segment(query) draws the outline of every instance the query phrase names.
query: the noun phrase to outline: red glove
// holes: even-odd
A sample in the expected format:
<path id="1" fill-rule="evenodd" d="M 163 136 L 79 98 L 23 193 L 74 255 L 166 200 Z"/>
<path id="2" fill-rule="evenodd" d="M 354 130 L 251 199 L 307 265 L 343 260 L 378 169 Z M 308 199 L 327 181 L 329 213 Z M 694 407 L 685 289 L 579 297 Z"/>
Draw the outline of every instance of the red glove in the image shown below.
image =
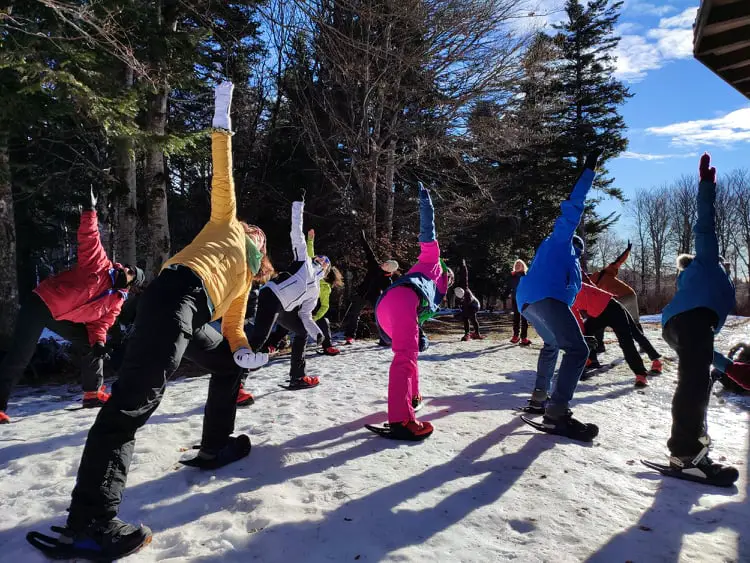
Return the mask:
<path id="1" fill-rule="evenodd" d="M 699 167 L 700 179 L 702 181 L 707 180 L 716 183 L 716 171 L 715 167 L 710 167 L 710 162 L 711 158 L 708 153 L 704 153 L 701 158 Z"/>
<path id="2" fill-rule="evenodd" d="M 727 376 L 746 390 L 750 390 L 750 364 L 739 362 L 733 362 L 726 371 Z"/>

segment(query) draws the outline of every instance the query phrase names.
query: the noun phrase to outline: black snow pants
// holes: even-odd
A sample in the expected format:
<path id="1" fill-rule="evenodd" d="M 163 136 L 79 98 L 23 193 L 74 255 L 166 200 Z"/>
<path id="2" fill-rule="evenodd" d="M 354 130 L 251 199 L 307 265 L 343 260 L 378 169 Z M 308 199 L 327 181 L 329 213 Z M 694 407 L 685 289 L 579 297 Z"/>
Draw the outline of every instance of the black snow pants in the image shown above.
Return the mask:
<path id="1" fill-rule="evenodd" d="M 82 351 L 81 375 L 83 391 L 95 391 L 103 384 L 103 359 L 92 354 L 86 324 L 67 321 L 56 321 L 45 303 L 36 293 L 32 293 L 20 309 L 10 348 L 0 363 L 0 411 L 6 411 L 9 399 L 13 388 L 18 382 L 33 356 L 39 339 L 44 329 L 48 328 L 71 343 L 72 347 Z"/>
<path id="2" fill-rule="evenodd" d="M 711 370 L 714 347 L 714 329 L 718 320 L 715 312 L 707 308 L 697 308 L 676 315 L 667 322 L 663 329 L 663 338 L 678 355 L 678 375 L 677 384 L 672 403 L 672 422 L 671 435 L 667 444 L 672 456 L 693 456 L 699 453 L 704 446 L 699 439 L 706 434 L 706 418 L 712 385 Z"/>
<path id="3" fill-rule="evenodd" d="M 633 373 L 637 375 L 646 375 L 646 370 L 643 361 L 636 347 L 631 328 L 632 317 L 622 305 L 612 298 L 602 313 L 597 317 L 589 317 L 584 324 L 584 335 L 596 335 L 602 328 L 609 327 L 615 332 L 618 343 L 624 354 L 627 363 Z M 589 356 L 592 360 L 596 358 L 596 352 L 592 351 Z"/>
<path id="4" fill-rule="evenodd" d="M 211 319 L 206 295 L 200 278 L 188 268 L 181 266 L 174 269 L 165 269 L 147 288 L 140 299 L 134 330 L 110 398 L 101 409 L 88 435 L 72 496 L 67 525 L 74 529 L 80 529 L 95 520 L 107 520 L 116 516 L 121 501 L 134 448 L 136 431 L 144 425 L 159 405 L 168 380 L 176 370 L 184 355 L 211 374 L 205 410 L 201 448 L 210 451 L 218 451 L 225 445 L 234 430 L 237 396 L 240 384 L 241 370 L 234 362 L 229 343 L 208 323 Z"/>

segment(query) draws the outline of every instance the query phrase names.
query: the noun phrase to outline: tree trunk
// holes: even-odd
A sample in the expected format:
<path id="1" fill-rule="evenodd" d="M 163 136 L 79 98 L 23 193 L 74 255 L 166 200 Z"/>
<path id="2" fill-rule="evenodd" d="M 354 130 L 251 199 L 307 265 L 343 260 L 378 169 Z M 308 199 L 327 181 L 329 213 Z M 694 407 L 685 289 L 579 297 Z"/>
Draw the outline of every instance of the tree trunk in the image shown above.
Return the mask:
<path id="1" fill-rule="evenodd" d="M 0 344 L 3 344 L 2 348 L 6 349 L 5 343 L 11 337 L 17 314 L 19 300 L 17 274 L 16 245 L 16 234 L 14 218 L 14 211 L 8 152 L 8 137 L 6 131 L 0 130 Z"/>
<path id="2" fill-rule="evenodd" d="M 396 142 L 394 138 L 389 144 L 386 157 L 387 158 L 385 176 L 384 182 L 386 191 L 386 205 L 384 223 L 385 237 L 390 244 L 393 233 L 393 220 L 395 193 L 394 194 L 395 156 L 395 150 Z"/>
<path id="3" fill-rule="evenodd" d="M 137 195 L 136 168 L 133 139 L 129 137 L 123 137 L 117 140 L 116 147 L 117 168 L 116 172 L 119 183 L 118 196 L 116 204 L 117 226 L 115 237 L 115 250 L 113 260 L 126 264 L 135 265 L 137 257 L 136 244 L 137 214 Z M 124 90 L 130 90 L 133 85 L 133 71 L 130 67 L 125 70 Z"/>
<path id="4" fill-rule="evenodd" d="M 149 123 L 148 128 L 151 139 L 146 152 L 146 165 L 145 176 L 148 217 L 148 242 L 146 264 L 147 276 L 155 276 L 168 257 L 170 250 L 170 238 L 167 205 L 167 179 L 165 167 L 165 157 L 160 142 L 164 137 L 166 128 L 168 87 L 165 80 L 159 87 L 157 92 L 151 97 Z"/>

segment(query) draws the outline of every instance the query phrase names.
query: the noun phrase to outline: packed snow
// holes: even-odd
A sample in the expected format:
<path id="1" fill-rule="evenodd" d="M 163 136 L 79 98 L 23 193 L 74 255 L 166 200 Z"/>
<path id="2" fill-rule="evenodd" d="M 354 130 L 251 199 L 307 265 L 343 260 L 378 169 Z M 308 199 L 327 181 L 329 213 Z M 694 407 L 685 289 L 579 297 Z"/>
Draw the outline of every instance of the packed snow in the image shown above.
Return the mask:
<path id="1" fill-rule="evenodd" d="M 523 423 L 513 408 L 524 404 L 531 391 L 539 342 L 527 349 L 507 344 L 507 332 L 484 341 L 460 342 L 456 333 L 434 336 L 431 348 L 420 356 L 421 388 L 426 404 L 419 417 L 435 423 L 434 435 L 422 443 L 392 442 L 366 431 L 363 424 L 385 422 L 387 375 L 391 352 L 369 341 L 343 348 L 339 357 L 309 356 L 309 372 L 322 378 L 319 388 L 288 393 L 277 386 L 287 378 L 288 362 L 282 357 L 254 375 L 249 386 L 256 396 L 256 405 L 238 411 L 237 431 L 249 434 L 254 445 L 250 457 L 214 472 L 199 472 L 176 463 L 199 438 L 208 380 L 205 376 L 173 381 L 160 408 L 140 432 L 121 513 L 125 520 L 147 523 L 155 532 L 153 543 L 127 561 L 221 561 L 308 562 L 331 561 L 471 561 L 574 562 L 750 561 L 748 482 L 748 400 L 715 389 L 708 417 L 715 458 L 736 465 L 742 474 L 736 488 L 722 489 L 662 477 L 641 466 L 639 459 L 665 460 L 676 365 L 672 360 L 644 392 L 633 389 L 633 377 L 624 364 L 579 385 L 573 407 L 578 418 L 599 424 L 601 433 L 592 446 L 538 433 Z M 74 386 L 50 386 L 39 389 L 17 389 L 9 411 L 15 423 L 0 428 L 0 548 L 3 561 L 44 561 L 25 541 L 26 532 L 63 524 L 82 448 L 96 411 L 63 411 L 81 392 Z M 722 350 L 748 335 L 747 319 L 731 319 L 717 342 Z M 673 354 L 660 339 L 658 324 L 648 324 L 647 333 L 669 359 Z M 602 361 L 615 359 L 622 354 L 610 343 Z"/>

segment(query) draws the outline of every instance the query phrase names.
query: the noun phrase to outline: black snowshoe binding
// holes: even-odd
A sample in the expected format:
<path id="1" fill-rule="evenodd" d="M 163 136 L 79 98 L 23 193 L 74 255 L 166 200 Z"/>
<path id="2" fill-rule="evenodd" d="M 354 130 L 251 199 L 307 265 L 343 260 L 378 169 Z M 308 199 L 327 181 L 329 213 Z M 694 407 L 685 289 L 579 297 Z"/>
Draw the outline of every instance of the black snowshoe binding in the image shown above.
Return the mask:
<path id="1" fill-rule="evenodd" d="M 70 559 L 77 559 L 93 561 L 112 561 L 133 554 L 151 542 L 153 534 L 149 528 L 143 525 L 136 527 L 115 518 L 106 522 L 93 523 L 80 531 L 64 527 L 52 526 L 52 531 L 58 534 L 57 538 L 34 531 L 28 533 L 26 539 L 33 546 L 38 549 L 48 558 L 57 560 Z"/>
<path id="2" fill-rule="evenodd" d="M 412 407 L 415 413 L 422 409 L 423 405 L 423 398 L 421 394 L 419 394 L 412 397 Z"/>
<path id="3" fill-rule="evenodd" d="M 547 401 L 540 401 L 529 399 L 526 406 L 516 408 L 516 410 L 520 412 L 529 413 L 527 414 L 543 415 L 545 412 Z"/>
<path id="4" fill-rule="evenodd" d="M 722 487 L 732 487 L 739 477 L 739 472 L 735 467 L 723 465 L 712 461 L 708 456 L 708 446 L 705 446 L 697 456 L 671 456 L 668 465 L 642 460 L 644 465 L 659 472 L 665 476 Z"/>
<path id="5" fill-rule="evenodd" d="M 180 460 L 180 463 L 186 466 L 198 468 L 204 470 L 212 470 L 217 469 L 243 458 L 250 454 L 251 448 L 251 443 L 248 436 L 243 434 L 236 437 L 230 437 L 228 442 L 222 449 L 215 453 L 211 452 L 201 451 L 194 457 L 186 460 Z"/>
<path id="6" fill-rule="evenodd" d="M 537 429 L 550 434 L 562 436 L 578 441 L 585 442 L 591 442 L 598 436 L 599 430 L 595 424 L 583 423 L 573 418 L 572 411 L 569 410 L 562 416 L 554 418 L 545 415 L 541 424 L 522 415 L 521 418 L 525 423 Z"/>

